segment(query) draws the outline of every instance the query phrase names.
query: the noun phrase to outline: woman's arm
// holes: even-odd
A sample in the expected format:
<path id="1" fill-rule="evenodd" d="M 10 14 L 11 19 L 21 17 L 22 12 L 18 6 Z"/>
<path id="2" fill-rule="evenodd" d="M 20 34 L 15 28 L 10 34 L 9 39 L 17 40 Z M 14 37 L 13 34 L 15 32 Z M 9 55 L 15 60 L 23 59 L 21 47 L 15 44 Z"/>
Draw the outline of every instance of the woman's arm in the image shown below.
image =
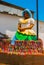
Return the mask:
<path id="1" fill-rule="evenodd" d="M 26 28 L 24 29 L 32 29 L 34 25 L 35 24 L 31 24 Z"/>
<path id="2" fill-rule="evenodd" d="M 29 19 L 29 23 L 30 25 L 25 29 L 32 29 L 35 23 L 34 19 L 32 18 Z"/>
<path id="3" fill-rule="evenodd" d="M 21 23 L 18 23 L 18 28 L 20 31 L 24 31 L 25 29 L 26 28 L 21 28 Z"/>
<path id="4" fill-rule="evenodd" d="M 21 31 L 23 31 L 27 29 L 31 29 L 34 25 L 35 24 L 30 24 L 29 26 L 25 28 L 21 28 L 21 23 L 18 23 L 18 29 Z"/>
<path id="5" fill-rule="evenodd" d="M 21 28 L 21 23 L 18 23 L 18 29 L 21 31 L 25 30 L 23 29 L 25 28 Z"/>

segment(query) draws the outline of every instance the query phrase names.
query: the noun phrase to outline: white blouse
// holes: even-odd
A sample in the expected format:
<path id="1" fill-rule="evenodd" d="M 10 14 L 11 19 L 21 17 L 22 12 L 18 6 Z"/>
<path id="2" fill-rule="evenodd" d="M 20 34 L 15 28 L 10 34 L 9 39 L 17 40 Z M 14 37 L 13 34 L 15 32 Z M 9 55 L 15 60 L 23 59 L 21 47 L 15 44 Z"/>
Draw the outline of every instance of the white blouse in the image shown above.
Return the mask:
<path id="1" fill-rule="evenodd" d="M 30 24 L 34 24 L 34 19 L 32 18 L 30 18 L 25 20 L 23 19 L 19 19 L 19 21 L 21 24 L 21 28 L 25 28 L 30 26 Z M 24 22 L 25 22 L 25 23 L 24 24 Z"/>
<path id="2" fill-rule="evenodd" d="M 20 19 L 19 21 L 21 24 L 21 28 L 25 28 L 30 26 L 31 24 L 35 24 L 35 22 L 33 18 L 31 18 L 24 20 L 25 19 Z M 20 33 L 28 35 L 36 35 L 35 31 L 34 31 L 31 29 L 27 29 L 23 31 L 20 31 L 18 30 Z"/>

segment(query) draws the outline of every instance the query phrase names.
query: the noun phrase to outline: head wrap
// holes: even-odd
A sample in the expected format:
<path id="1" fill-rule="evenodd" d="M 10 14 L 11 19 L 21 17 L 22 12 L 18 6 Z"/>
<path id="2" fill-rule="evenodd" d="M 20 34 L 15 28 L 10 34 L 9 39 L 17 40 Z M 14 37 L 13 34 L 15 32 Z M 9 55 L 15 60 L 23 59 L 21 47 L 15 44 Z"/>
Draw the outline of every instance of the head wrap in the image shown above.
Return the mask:
<path id="1" fill-rule="evenodd" d="M 23 17 L 25 12 L 29 14 L 30 17 L 32 17 L 32 14 L 30 10 L 29 9 L 25 9 L 22 13 Z"/>

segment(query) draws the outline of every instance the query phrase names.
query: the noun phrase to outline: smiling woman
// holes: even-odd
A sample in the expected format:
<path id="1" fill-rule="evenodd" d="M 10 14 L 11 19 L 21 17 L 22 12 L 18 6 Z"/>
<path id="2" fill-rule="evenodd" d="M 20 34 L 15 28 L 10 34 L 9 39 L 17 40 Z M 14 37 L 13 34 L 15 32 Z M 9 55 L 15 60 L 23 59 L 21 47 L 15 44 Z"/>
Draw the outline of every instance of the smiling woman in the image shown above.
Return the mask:
<path id="1" fill-rule="evenodd" d="M 18 30 L 17 30 L 15 35 L 13 37 L 11 44 L 14 45 L 14 43 L 16 40 L 20 40 L 20 41 L 24 40 L 25 42 L 25 40 L 29 41 L 32 40 L 36 41 L 37 39 L 36 33 L 32 30 L 32 29 L 34 25 L 34 18 L 33 20 L 31 12 L 27 9 L 25 9 L 22 14 L 23 14 L 23 18 L 20 19 L 18 25 Z"/>

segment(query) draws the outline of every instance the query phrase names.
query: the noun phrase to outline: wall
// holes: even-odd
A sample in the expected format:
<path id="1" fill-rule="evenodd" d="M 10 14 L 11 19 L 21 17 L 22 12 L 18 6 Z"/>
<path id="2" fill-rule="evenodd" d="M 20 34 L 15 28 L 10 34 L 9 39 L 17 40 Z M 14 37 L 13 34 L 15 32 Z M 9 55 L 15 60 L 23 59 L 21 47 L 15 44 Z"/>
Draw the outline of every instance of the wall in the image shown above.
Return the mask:
<path id="1" fill-rule="evenodd" d="M 0 32 L 5 33 L 6 30 L 16 31 L 17 29 L 17 25 L 19 17 L 9 15 L 5 14 L 1 14 L 0 12 Z"/>

